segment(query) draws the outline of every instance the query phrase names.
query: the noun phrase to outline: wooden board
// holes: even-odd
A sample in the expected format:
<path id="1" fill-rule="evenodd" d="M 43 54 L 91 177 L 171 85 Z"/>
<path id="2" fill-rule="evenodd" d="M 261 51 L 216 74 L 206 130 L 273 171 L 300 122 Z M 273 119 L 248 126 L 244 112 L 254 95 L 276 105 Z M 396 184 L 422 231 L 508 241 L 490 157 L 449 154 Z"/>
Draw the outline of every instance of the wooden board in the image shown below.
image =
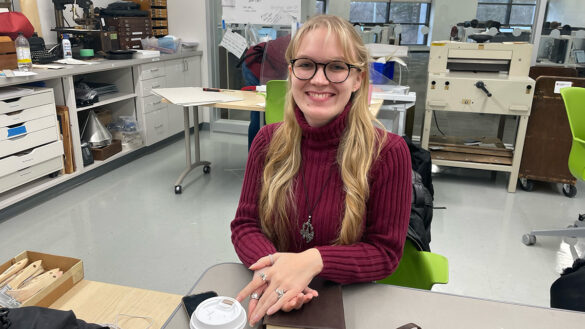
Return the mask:
<path id="1" fill-rule="evenodd" d="M 64 174 L 70 174 L 75 171 L 74 156 L 72 139 L 71 126 L 68 107 L 64 106 L 57 106 L 57 114 L 61 123 L 61 131 L 64 149 Z"/>
<path id="2" fill-rule="evenodd" d="M 72 310 L 78 318 L 91 323 L 114 323 L 117 315 L 122 314 L 152 318 L 153 324 L 150 329 L 160 329 L 180 303 L 182 296 L 154 291 L 116 285 L 86 280 L 82 280 L 53 303 L 50 308 L 62 310 Z M 121 316 L 118 326 L 125 329 L 143 329 L 148 327 L 148 321 L 144 319 L 132 318 Z"/>
<path id="3" fill-rule="evenodd" d="M 491 164 L 508 165 L 512 165 L 512 158 L 506 157 L 502 157 L 486 155 L 464 153 L 436 151 L 432 151 L 431 154 L 432 159 L 440 160 L 463 161 L 467 162 L 484 163 Z"/>
<path id="4" fill-rule="evenodd" d="M 513 158 L 513 151 L 505 148 L 504 144 L 502 143 L 500 139 L 491 137 L 479 137 L 481 138 L 472 137 L 437 136 L 431 136 L 429 143 L 429 147 L 431 150 L 439 148 L 441 151 L 445 151 L 463 153 L 478 154 L 491 156 L 506 157 Z M 496 147 L 477 145 L 465 145 L 464 142 L 467 139 L 471 139 L 479 141 L 483 144 L 494 144 Z"/>
<path id="5" fill-rule="evenodd" d="M 33 26 L 39 37 L 42 37 L 42 31 L 37 3 L 37 0 L 20 0 L 20 5 L 21 11 L 28 19 Z"/>

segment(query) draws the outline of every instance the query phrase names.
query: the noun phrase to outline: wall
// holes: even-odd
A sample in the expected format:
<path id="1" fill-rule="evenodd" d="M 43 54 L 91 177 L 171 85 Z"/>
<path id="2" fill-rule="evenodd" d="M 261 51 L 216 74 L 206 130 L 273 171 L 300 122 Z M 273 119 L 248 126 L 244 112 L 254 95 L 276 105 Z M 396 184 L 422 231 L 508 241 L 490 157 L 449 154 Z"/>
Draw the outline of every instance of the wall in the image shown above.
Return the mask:
<path id="1" fill-rule="evenodd" d="M 433 0 L 433 3 L 431 7 L 431 16 L 430 25 L 431 29 L 430 36 L 431 41 L 447 40 L 449 39 L 451 27 L 457 23 L 470 20 L 476 18 L 477 6 L 477 1 L 461 0 Z"/>
<path id="2" fill-rule="evenodd" d="M 206 23 L 206 0 L 175 0 L 173 1 L 167 1 L 167 5 L 169 20 L 169 33 L 186 41 L 195 41 L 199 42 L 198 50 L 202 51 L 203 55 L 201 64 L 202 86 L 209 86 L 208 72 L 209 72 L 207 40 L 207 35 L 208 27 Z M 199 109 L 199 117 L 201 122 L 210 122 L 209 112 L 202 109 Z"/>
<path id="3" fill-rule="evenodd" d="M 329 0 L 327 4 L 326 9 L 328 14 L 336 15 L 342 17 L 346 19 L 349 19 L 350 6 L 350 0 Z"/>
<path id="4" fill-rule="evenodd" d="M 585 27 L 585 17 L 583 14 L 583 10 L 584 0 L 549 0 L 548 13 L 546 19 L 548 21 L 560 21 L 563 25 L 567 24 L 576 27 Z"/>

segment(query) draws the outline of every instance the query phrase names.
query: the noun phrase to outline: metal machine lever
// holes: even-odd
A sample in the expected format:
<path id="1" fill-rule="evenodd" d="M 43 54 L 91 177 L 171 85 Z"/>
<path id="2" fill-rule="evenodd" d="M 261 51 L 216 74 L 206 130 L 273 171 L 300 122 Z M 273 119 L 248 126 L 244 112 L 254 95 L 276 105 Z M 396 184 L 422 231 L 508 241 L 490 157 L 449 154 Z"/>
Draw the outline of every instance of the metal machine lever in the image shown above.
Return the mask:
<path id="1" fill-rule="evenodd" d="M 488 97 L 491 97 L 492 95 L 487 89 L 485 86 L 485 83 L 483 81 L 479 81 L 475 83 L 475 86 L 485 92 Z"/>

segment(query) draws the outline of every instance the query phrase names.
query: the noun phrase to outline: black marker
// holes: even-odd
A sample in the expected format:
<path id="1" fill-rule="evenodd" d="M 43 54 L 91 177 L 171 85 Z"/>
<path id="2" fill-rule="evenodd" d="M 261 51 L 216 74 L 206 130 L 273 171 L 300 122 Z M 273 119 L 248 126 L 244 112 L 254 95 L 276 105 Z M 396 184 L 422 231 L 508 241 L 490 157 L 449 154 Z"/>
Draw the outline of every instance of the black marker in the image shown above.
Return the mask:
<path id="1" fill-rule="evenodd" d="M 212 92 L 219 92 L 222 91 L 218 88 L 203 88 L 203 91 Z"/>

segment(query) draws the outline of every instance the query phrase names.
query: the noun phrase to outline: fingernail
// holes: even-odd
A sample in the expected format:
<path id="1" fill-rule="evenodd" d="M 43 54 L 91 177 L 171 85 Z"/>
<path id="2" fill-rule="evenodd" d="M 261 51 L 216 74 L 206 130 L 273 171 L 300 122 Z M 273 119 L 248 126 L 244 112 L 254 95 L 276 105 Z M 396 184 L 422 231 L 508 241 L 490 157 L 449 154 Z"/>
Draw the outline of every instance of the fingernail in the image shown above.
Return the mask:
<path id="1" fill-rule="evenodd" d="M 269 315 L 271 315 L 276 312 L 275 311 L 272 307 L 270 308 L 269 309 L 266 314 Z"/>
<path id="2" fill-rule="evenodd" d="M 252 319 L 251 323 L 254 324 L 258 322 L 259 318 L 259 317 L 258 315 L 254 315 L 252 318 Z"/>

